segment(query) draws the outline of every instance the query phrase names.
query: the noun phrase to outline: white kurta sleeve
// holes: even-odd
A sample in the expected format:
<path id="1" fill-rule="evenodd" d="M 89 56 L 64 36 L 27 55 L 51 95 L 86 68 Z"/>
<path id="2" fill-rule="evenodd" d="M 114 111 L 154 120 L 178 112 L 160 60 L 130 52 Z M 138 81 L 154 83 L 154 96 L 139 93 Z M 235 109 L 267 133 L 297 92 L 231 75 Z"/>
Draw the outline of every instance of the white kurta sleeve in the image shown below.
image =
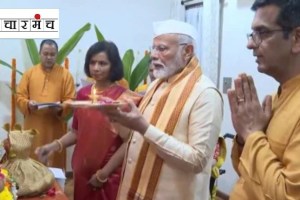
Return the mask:
<path id="1" fill-rule="evenodd" d="M 193 105 L 190 111 L 188 121 L 188 126 L 187 130 L 181 130 L 184 132 L 180 135 L 185 135 L 187 139 L 187 143 L 182 141 L 179 139 L 168 135 L 154 126 L 150 125 L 144 135 L 145 139 L 150 143 L 151 147 L 155 149 L 158 155 L 166 162 L 167 162 L 173 166 L 177 166 L 181 169 L 198 173 L 204 169 L 208 161 L 212 156 L 220 131 L 223 114 L 223 102 L 219 93 L 214 88 L 206 88 L 199 96 Z"/>

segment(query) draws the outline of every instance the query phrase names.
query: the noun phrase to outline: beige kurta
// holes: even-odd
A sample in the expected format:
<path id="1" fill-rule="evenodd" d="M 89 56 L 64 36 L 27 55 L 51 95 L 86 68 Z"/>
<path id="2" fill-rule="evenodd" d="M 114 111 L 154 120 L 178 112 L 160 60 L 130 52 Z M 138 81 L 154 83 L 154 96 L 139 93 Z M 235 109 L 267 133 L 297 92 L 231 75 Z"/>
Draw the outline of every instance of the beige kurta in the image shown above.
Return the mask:
<path id="1" fill-rule="evenodd" d="M 213 152 L 219 135 L 223 112 L 223 105 L 221 97 L 210 80 L 206 76 L 202 75 L 197 83 L 196 83 L 192 92 L 187 100 L 172 136 L 170 136 L 155 127 L 150 125 L 144 136 L 137 132 L 134 132 L 130 142 L 125 161 L 125 169 L 123 178 L 118 196 L 119 200 L 127 199 L 128 192 L 141 147 L 144 140 L 150 143 L 150 150 L 154 152 L 164 160 L 154 195 L 154 200 L 209 200 L 209 184 Z M 171 84 L 172 80 L 169 82 L 165 82 L 161 84 L 154 94 L 144 113 L 145 118 L 149 120 L 156 105 L 164 90 Z M 145 165 L 143 170 L 139 184 L 143 184 L 145 175 L 149 166 Z M 137 199 L 141 199 L 138 192 L 135 195 Z M 176 90 L 172 90 L 171 93 L 176 93 Z M 155 85 L 155 81 L 150 87 Z"/>
<path id="2" fill-rule="evenodd" d="M 231 194 L 229 199 L 236 200 L 270 200 L 300 200 L 300 156 L 299 158 L 300 149 L 300 76 L 297 77 L 285 83 L 281 88 L 281 92 L 280 96 L 276 95 L 273 104 L 273 116 L 267 128 L 266 133 L 262 132 L 256 132 L 252 134 L 247 138 L 242 154 L 238 154 L 236 141 L 232 150 L 232 158 L 234 167 L 240 175 L 240 177 Z"/>
<path id="3" fill-rule="evenodd" d="M 37 129 L 39 132 L 34 141 L 31 155 L 32 158 L 36 158 L 33 152 L 36 147 L 46 144 L 61 137 L 65 132 L 65 122 L 64 117 L 69 113 L 65 109 L 62 114 L 58 115 L 53 109 L 42 109 L 30 113 L 28 109 L 28 104 L 29 100 L 34 100 L 39 103 L 48 102 L 62 102 L 75 97 L 75 88 L 72 76 L 69 71 L 58 65 L 54 66 L 51 72 L 45 72 L 40 64 L 36 65 L 25 72 L 18 86 L 17 95 L 17 106 L 24 115 L 24 129 Z M 65 168 L 65 152 L 59 153 L 61 154 L 56 153 L 49 163 L 50 166 Z"/>

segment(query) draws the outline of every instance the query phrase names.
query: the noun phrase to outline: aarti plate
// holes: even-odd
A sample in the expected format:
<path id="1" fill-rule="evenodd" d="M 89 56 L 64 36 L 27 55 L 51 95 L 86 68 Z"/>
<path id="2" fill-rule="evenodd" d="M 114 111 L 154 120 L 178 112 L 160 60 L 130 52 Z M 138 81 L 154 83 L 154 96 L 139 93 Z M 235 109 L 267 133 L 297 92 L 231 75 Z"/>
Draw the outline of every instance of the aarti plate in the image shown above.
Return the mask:
<path id="1" fill-rule="evenodd" d="M 99 101 L 97 102 L 93 102 L 90 100 L 80 100 L 76 101 L 69 101 L 64 103 L 74 108 L 107 108 L 116 108 L 124 105 L 126 104 L 118 101 L 110 102 L 103 102 Z"/>

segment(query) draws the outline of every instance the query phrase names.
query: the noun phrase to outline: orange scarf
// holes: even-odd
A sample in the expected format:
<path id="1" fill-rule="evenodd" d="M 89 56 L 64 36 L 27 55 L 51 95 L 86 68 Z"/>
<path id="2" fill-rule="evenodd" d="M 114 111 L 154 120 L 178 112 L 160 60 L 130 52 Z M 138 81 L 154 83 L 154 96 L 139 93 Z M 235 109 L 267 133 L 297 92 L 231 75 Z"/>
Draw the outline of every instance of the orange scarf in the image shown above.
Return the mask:
<path id="1" fill-rule="evenodd" d="M 180 115 L 187 100 L 195 85 L 202 73 L 197 58 L 194 56 L 183 70 L 176 78 L 163 92 L 151 116 L 150 123 L 169 135 L 172 135 Z M 163 163 L 163 161 L 160 157 L 156 155 L 155 151 L 149 147 L 149 144 L 145 140 L 139 155 L 128 195 L 128 199 L 134 199 L 137 192 L 142 199 L 152 199 L 153 197 Z M 164 80 L 159 80 L 145 96 L 139 107 L 141 112 L 143 113 L 150 102 L 154 93 Z M 141 180 L 141 176 L 144 171 L 148 171 L 148 176 L 143 176 L 143 180 Z"/>

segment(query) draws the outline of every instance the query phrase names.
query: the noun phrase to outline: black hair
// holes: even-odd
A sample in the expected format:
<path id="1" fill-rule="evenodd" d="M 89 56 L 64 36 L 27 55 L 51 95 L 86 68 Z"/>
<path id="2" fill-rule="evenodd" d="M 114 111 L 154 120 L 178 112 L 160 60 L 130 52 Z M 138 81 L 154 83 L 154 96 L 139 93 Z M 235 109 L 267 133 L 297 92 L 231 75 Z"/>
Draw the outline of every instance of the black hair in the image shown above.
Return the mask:
<path id="1" fill-rule="evenodd" d="M 108 59 L 111 63 L 110 74 L 109 79 L 110 77 L 110 81 L 114 82 L 119 80 L 123 78 L 124 75 L 123 68 L 122 60 L 121 60 L 117 46 L 112 42 L 106 41 L 100 41 L 102 42 L 97 42 L 91 46 L 88 50 L 86 54 L 85 60 L 84 69 L 85 74 L 89 77 L 91 77 L 89 66 L 91 58 L 96 54 L 103 52 L 107 54 Z"/>
<path id="2" fill-rule="evenodd" d="M 41 50 L 44 44 L 53 45 L 55 46 L 57 53 L 58 51 L 58 46 L 56 42 L 54 40 L 50 39 L 46 39 L 42 40 L 42 42 L 40 44 L 40 48 L 39 52 L 41 52 Z"/>
<path id="3" fill-rule="evenodd" d="M 277 18 L 277 23 L 285 32 L 285 37 L 288 37 L 288 33 L 292 31 L 295 28 L 300 26 L 300 0 L 255 0 L 251 8 L 253 11 L 257 11 L 257 9 L 270 5 L 274 5 L 280 8 L 280 11 Z"/>

